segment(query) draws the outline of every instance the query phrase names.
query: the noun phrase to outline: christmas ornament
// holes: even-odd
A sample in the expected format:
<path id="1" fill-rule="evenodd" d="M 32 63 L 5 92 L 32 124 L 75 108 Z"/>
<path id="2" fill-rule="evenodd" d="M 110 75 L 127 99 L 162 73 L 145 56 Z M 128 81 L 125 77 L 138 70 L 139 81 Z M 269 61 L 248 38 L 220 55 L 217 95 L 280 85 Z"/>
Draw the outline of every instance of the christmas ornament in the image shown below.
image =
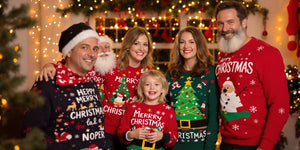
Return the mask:
<path id="1" fill-rule="evenodd" d="M 157 37 L 158 36 L 159 26 L 160 26 L 158 22 L 156 25 L 156 30 L 154 34 L 153 33 L 153 37 Z"/>
<path id="2" fill-rule="evenodd" d="M 299 38 L 298 34 L 300 27 L 300 21 L 298 9 L 299 8 L 300 0 L 290 0 L 290 1 L 287 7 L 288 15 L 288 24 L 286 30 L 289 36 L 289 41 L 287 46 L 289 50 L 293 51 L 294 50 L 298 49 L 297 52 L 297 57 L 300 57 L 299 42 Z"/>
<path id="3" fill-rule="evenodd" d="M 211 27 L 212 29 L 212 23 L 213 23 L 212 19 L 212 15 L 211 18 L 209 26 L 207 32 L 206 30 L 204 34 L 205 36 L 205 37 L 209 39 L 213 39 L 213 35 L 212 31 Z"/>
<path id="4" fill-rule="evenodd" d="M 172 38 L 171 31 L 172 33 L 171 28 L 170 26 L 169 28 L 169 37 L 167 34 L 167 29 L 168 25 L 166 22 L 165 28 L 162 34 L 162 38 L 167 42 L 172 42 Z"/>

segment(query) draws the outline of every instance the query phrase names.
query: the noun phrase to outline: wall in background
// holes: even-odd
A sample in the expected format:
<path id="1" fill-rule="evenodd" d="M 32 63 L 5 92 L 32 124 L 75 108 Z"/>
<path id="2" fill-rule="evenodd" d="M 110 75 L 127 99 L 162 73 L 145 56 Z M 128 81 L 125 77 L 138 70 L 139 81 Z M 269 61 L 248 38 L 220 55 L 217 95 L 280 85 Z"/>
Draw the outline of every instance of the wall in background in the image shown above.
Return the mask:
<path id="1" fill-rule="evenodd" d="M 273 1 L 267 0 L 259 0 L 259 4 L 263 7 L 268 8 L 269 12 L 267 23 L 267 28 L 268 35 L 265 37 L 262 36 L 263 28 L 262 20 L 262 16 L 258 14 L 254 15 L 250 15 L 248 19 L 248 34 L 255 37 L 263 40 L 270 44 L 279 49 L 283 57 L 285 65 L 298 65 L 300 68 L 300 58 L 296 58 L 296 51 L 289 51 L 287 48 L 288 36 L 286 32 L 286 26 L 288 22 L 286 7 L 289 1 L 290 0 L 277 0 Z M 38 65 L 33 58 L 32 48 L 33 49 L 31 38 L 27 29 L 17 31 L 17 38 L 14 44 L 19 44 L 22 49 L 21 56 L 19 60 L 20 66 L 20 72 L 27 77 L 25 82 L 19 89 L 24 90 L 30 89 L 34 81 L 35 76 L 33 72 L 37 69 L 39 70 L 42 65 Z M 299 146 L 300 138 L 296 139 L 295 134 L 295 124 L 297 117 L 296 113 L 295 115 L 290 115 L 288 122 L 285 126 L 283 131 L 285 135 L 288 139 L 288 144 L 284 150 L 300 150 Z M 83 16 L 74 16 L 64 19 L 64 25 L 68 26 L 72 23 L 80 22 L 85 20 Z M 30 3 L 30 0 L 9 0 L 10 7 L 14 6 L 18 6 L 22 3 Z M 45 0 L 42 2 L 49 1 L 50 4 L 54 0 Z M 39 15 L 44 19 L 45 15 L 43 14 Z M 44 62 L 50 62 L 49 60 Z M 48 12 L 41 12 L 46 13 Z M 44 23 L 40 22 L 42 24 Z"/>

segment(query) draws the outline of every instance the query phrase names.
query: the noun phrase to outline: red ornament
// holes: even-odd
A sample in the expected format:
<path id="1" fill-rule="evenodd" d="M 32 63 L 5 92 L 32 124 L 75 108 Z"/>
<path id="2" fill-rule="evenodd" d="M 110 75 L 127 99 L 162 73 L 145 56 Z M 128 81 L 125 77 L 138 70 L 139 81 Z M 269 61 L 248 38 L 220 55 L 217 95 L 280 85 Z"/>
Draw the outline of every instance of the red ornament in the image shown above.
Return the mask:
<path id="1" fill-rule="evenodd" d="M 118 7 L 114 7 L 114 11 L 117 11 L 118 13 L 119 9 Z"/>
<path id="2" fill-rule="evenodd" d="M 262 34 L 263 36 L 267 36 L 268 34 L 268 33 L 265 29 Z"/>
<path id="3" fill-rule="evenodd" d="M 192 107 L 193 110 L 195 110 L 195 107 Z"/>
<path id="4" fill-rule="evenodd" d="M 188 95 L 188 92 L 184 93 L 187 95 Z"/>
<path id="5" fill-rule="evenodd" d="M 163 5 L 168 5 L 170 3 L 169 0 L 162 0 Z"/>
<path id="6" fill-rule="evenodd" d="M 181 102 L 181 104 L 184 104 L 184 102 Z"/>
<path id="7" fill-rule="evenodd" d="M 201 6 L 200 9 L 201 12 L 204 12 L 205 11 L 205 7 L 203 6 Z"/>
<path id="8" fill-rule="evenodd" d="M 193 91 L 190 91 L 190 93 L 193 93 Z"/>

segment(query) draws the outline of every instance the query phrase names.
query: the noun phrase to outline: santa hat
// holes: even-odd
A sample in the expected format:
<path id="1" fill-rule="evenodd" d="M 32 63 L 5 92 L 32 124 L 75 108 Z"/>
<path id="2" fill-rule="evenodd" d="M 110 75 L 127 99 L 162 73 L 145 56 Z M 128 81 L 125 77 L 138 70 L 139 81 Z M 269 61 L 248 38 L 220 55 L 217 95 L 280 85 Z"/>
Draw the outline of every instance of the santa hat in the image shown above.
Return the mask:
<path id="1" fill-rule="evenodd" d="M 79 43 L 84 40 L 88 38 L 92 38 L 93 37 L 97 39 L 99 45 L 100 41 L 98 34 L 87 24 L 80 22 L 82 23 L 75 24 L 70 27 L 61 33 L 61 36 L 59 42 L 59 51 L 62 52 L 62 53 L 64 57 Z"/>
<path id="2" fill-rule="evenodd" d="M 101 43 L 106 42 L 110 44 L 110 46 L 112 46 L 112 42 L 113 43 L 111 39 L 112 38 L 110 38 L 106 35 L 101 35 L 100 37 L 99 35 L 100 42 L 98 43 Z"/>

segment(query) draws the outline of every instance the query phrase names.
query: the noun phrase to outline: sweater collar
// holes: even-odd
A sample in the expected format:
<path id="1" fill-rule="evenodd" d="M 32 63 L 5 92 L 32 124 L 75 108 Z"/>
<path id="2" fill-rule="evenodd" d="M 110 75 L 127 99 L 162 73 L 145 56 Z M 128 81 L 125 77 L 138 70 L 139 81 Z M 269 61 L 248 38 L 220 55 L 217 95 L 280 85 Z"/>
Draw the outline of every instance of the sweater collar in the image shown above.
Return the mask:
<path id="1" fill-rule="evenodd" d="M 73 84 L 84 83 L 89 82 L 94 75 L 95 75 L 95 71 L 92 69 L 91 71 L 87 72 L 86 76 L 82 76 L 72 71 L 61 63 L 62 62 L 58 62 L 57 65 L 57 73 L 56 83 L 60 86 L 75 85 Z"/>

